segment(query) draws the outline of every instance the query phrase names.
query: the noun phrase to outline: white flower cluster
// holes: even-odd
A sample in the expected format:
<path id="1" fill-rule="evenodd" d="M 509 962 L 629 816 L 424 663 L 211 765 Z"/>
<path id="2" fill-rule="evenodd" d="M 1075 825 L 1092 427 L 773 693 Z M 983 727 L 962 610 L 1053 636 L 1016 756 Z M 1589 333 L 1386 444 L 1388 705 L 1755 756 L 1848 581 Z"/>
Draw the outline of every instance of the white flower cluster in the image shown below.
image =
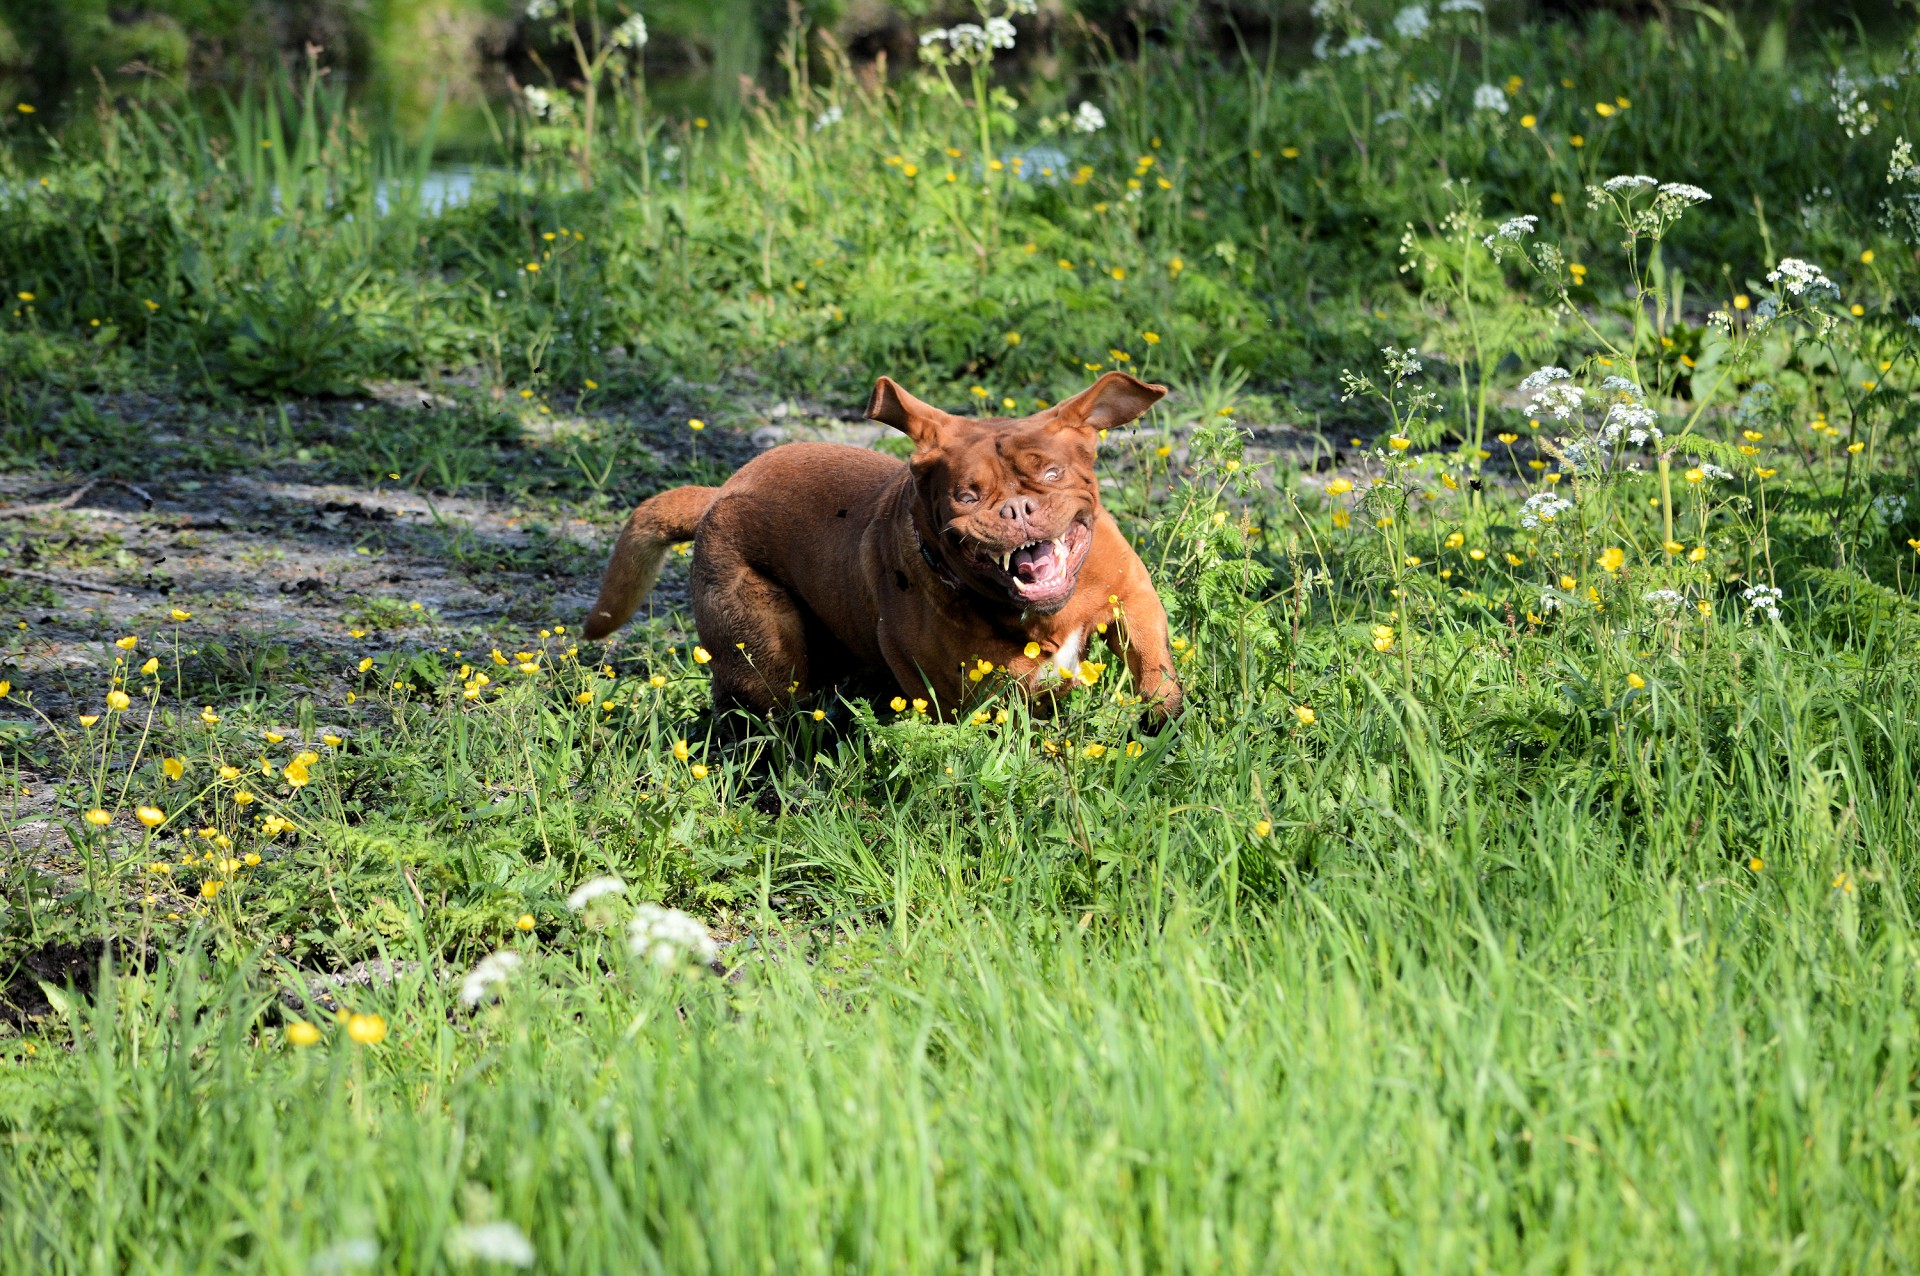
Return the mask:
<path id="1" fill-rule="evenodd" d="M 1755 585 L 1743 591 L 1742 595 L 1749 608 L 1748 619 L 1752 620 L 1762 613 L 1772 620 L 1780 620 L 1780 603 L 1783 596 L 1782 591 L 1770 585 Z"/>
<path id="2" fill-rule="evenodd" d="M 538 21 L 549 19 L 555 16 L 558 10 L 557 0 L 529 0 L 524 9 L 527 20 Z"/>
<path id="3" fill-rule="evenodd" d="M 1384 365 L 1385 373 L 1396 382 L 1402 381 L 1411 376 L 1419 375 L 1423 370 L 1423 363 L 1416 348 L 1410 347 L 1403 351 L 1390 347 L 1386 347 L 1381 350 L 1385 358 Z"/>
<path id="4" fill-rule="evenodd" d="M 1038 10 L 1038 0 L 1008 0 L 1008 9 L 1010 13 L 1026 16 L 1037 14 Z"/>
<path id="5" fill-rule="evenodd" d="M 1643 596 L 1643 601 L 1667 608 L 1672 613 L 1678 613 L 1686 604 L 1686 597 L 1679 592 L 1669 589 L 1650 591 Z"/>
<path id="6" fill-rule="evenodd" d="M 1868 136 L 1880 122 L 1868 94 L 1876 83 L 1893 85 L 1898 83 L 1897 77 L 1889 76 L 1877 80 L 1872 76 L 1855 76 L 1843 67 L 1835 72 L 1830 83 L 1829 101 L 1835 111 L 1836 121 L 1849 138 Z"/>
<path id="7" fill-rule="evenodd" d="M 1362 32 L 1351 35 L 1339 48 L 1334 50 L 1334 56 L 1345 59 L 1364 57 L 1384 49 L 1384 43 L 1372 35 Z"/>
<path id="8" fill-rule="evenodd" d="M 1520 515 L 1521 526 L 1528 529 L 1537 529 L 1543 524 L 1551 524 L 1563 513 L 1573 508 L 1572 502 L 1551 492 L 1540 492 L 1529 497 L 1522 507 Z"/>
<path id="9" fill-rule="evenodd" d="M 1417 81 L 1410 85 L 1407 91 L 1407 99 L 1409 106 L 1417 110 L 1428 111 L 1433 110 L 1441 102 L 1442 92 L 1438 85 L 1430 81 Z"/>
<path id="10" fill-rule="evenodd" d="M 529 111 L 537 117 L 546 118 L 552 113 L 554 102 L 553 95 L 546 89 L 533 85 L 525 85 L 522 90 L 523 98 Z"/>
<path id="11" fill-rule="evenodd" d="M 628 940 L 630 951 L 665 968 L 673 968 L 684 964 L 690 959 L 701 965 L 710 965 L 718 957 L 718 946 L 702 923 L 682 911 L 648 903 L 639 906 L 628 927 Z"/>
<path id="12" fill-rule="evenodd" d="M 1727 470 L 1713 463 L 1696 460 L 1694 468 L 1698 469 L 1707 478 L 1716 481 L 1730 481 L 1734 476 Z"/>
<path id="13" fill-rule="evenodd" d="M 1509 103 L 1507 94 L 1501 86 L 1489 83 L 1483 83 L 1476 88 L 1473 98 L 1473 106 L 1476 110 L 1492 112 L 1503 115 L 1509 112 Z"/>
<path id="14" fill-rule="evenodd" d="M 1100 108 L 1090 102 L 1082 102 L 1073 116 L 1072 124 L 1076 131 L 1088 134 L 1096 133 L 1106 126 L 1106 118 Z"/>
<path id="15" fill-rule="evenodd" d="M 1443 14 L 1484 13 L 1484 5 L 1481 0 L 1444 0 L 1439 6 L 1439 12 Z"/>
<path id="16" fill-rule="evenodd" d="M 1539 218 L 1535 215 L 1523 215 L 1504 222 L 1491 234 L 1484 238 L 1483 245 L 1493 251 L 1497 242 L 1517 243 L 1525 236 L 1535 233 Z"/>
<path id="17" fill-rule="evenodd" d="M 537 1251 L 517 1225 L 505 1220 L 452 1227 L 447 1234 L 444 1242 L 449 1255 L 461 1263 L 483 1262 L 522 1268 L 532 1268 L 537 1263 Z"/>
<path id="18" fill-rule="evenodd" d="M 584 882 L 568 895 L 566 904 L 570 911 L 581 912 L 591 902 L 604 896 L 625 893 L 626 885 L 622 879 L 614 876 L 596 876 Z"/>
<path id="19" fill-rule="evenodd" d="M 1548 365 L 1531 374 L 1521 382 L 1519 389 L 1535 394 L 1526 409 L 1531 416 L 1546 416 L 1558 420 L 1571 420 L 1584 405 L 1585 393 L 1582 388 L 1569 383 L 1571 374 L 1564 368 Z"/>
<path id="20" fill-rule="evenodd" d="M 838 104 L 827 106 L 815 120 L 812 127 L 814 132 L 820 132 L 837 124 L 844 118 L 844 108 Z"/>
<path id="21" fill-rule="evenodd" d="M 511 973 L 522 965 L 522 958 L 517 952 L 502 950 L 483 959 L 462 979 L 460 999 L 468 1007 L 476 1007 L 489 997 L 496 986 L 504 984 Z"/>
<path id="22" fill-rule="evenodd" d="M 1800 259 L 1788 257 L 1781 260 L 1777 267 L 1766 276 L 1767 282 L 1777 284 L 1787 292 L 1796 296 L 1806 295 L 1810 290 L 1815 293 L 1827 292 L 1838 294 L 1837 286 L 1819 267 Z"/>
<path id="23" fill-rule="evenodd" d="M 1690 206 L 1708 202 L 1713 198 L 1711 194 L 1692 184 L 1668 182 L 1661 185 L 1659 189 L 1659 198 Z"/>
<path id="24" fill-rule="evenodd" d="M 1431 26 L 1431 17 L 1425 4 L 1413 4 L 1401 9 L 1394 17 L 1393 24 L 1396 33 L 1404 39 L 1412 40 L 1425 38 Z"/>
<path id="25" fill-rule="evenodd" d="M 1017 32 L 1012 22 L 1002 16 L 986 19 L 984 26 L 974 23 L 961 23 L 949 28 L 938 28 L 921 33 L 919 43 L 924 58 L 932 54 L 937 61 L 942 44 L 964 61 L 979 61 L 991 57 L 991 49 L 1013 49 Z"/>
<path id="26" fill-rule="evenodd" d="M 1658 416 L 1653 409 L 1640 402 L 1619 402 L 1610 407 L 1602 425 L 1601 436 L 1609 444 L 1617 444 L 1623 435 L 1629 444 L 1636 446 L 1648 443 L 1659 444 L 1663 436 L 1656 424 Z"/>
<path id="27" fill-rule="evenodd" d="M 648 30 L 643 17 L 639 13 L 635 13 L 615 27 L 611 34 L 610 39 L 615 46 L 633 51 L 643 50 L 648 41 Z"/>
<path id="28" fill-rule="evenodd" d="M 1874 498 L 1871 507 L 1875 515 L 1882 524 L 1890 528 L 1903 522 L 1907 513 L 1908 503 L 1905 497 L 1896 493 L 1884 493 Z"/>
<path id="29" fill-rule="evenodd" d="M 1642 175 L 1617 175 L 1603 183 L 1603 191 L 1612 194 L 1631 194 L 1644 189 L 1650 189 L 1659 186 L 1659 182 L 1652 176 Z"/>

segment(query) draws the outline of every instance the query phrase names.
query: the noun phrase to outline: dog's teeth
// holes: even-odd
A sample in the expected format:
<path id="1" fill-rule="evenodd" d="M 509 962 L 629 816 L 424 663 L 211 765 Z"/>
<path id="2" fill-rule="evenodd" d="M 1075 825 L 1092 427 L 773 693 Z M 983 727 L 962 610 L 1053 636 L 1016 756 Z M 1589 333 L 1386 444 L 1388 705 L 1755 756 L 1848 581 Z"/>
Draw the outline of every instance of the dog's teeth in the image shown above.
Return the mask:
<path id="1" fill-rule="evenodd" d="M 1002 555 L 1001 563 L 1003 572 L 1010 572 L 1010 563 L 1013 551 L 1008 551 Z"/>
<path id="2" fill-rule="evenodd" d="M 1066 551 L 1065 536 L 1054 538 L 1053 544 L 1058 555 L 1063 559 L 1066 555 Z"/>

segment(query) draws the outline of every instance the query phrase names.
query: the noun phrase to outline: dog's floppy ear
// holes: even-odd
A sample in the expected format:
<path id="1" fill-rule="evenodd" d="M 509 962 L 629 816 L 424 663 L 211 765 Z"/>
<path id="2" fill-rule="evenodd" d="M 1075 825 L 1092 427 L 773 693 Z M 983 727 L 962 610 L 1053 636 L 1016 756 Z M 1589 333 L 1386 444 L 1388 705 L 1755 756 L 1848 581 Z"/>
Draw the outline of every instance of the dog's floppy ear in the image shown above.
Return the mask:
<path id="1" fill-rule="evenodd" d="M 881 376 L 877 381 L 865 413 L 867 418 L 890 426 L 909 436 L 919 447 L 927 448 L 936 445 L 941 430 L 954 420 L 951 415 L 920 400 L 903 389 L 889 377 Z"/>
<path id="2" fill-rule="evenodd" d="M 1146 412 L 1167 393 L 1167 386 L 1145 383 L 1123 372 L 1111 371 L 1101 377 L 1088 389 L 1056 406 L 1052 411 L 1059 424 L 1095 430 L 1109 429 L 1132 421 Z"/>

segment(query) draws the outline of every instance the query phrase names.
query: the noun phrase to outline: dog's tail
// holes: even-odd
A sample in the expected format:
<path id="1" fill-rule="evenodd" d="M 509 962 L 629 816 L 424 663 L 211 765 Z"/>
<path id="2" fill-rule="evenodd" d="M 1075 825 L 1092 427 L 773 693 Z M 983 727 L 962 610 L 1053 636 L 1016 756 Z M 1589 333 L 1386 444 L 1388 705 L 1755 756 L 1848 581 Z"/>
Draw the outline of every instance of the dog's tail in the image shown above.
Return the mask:
<path id="1" fill-rule="evenodd" d="M 597 599 L 585 622 L 584 634 L 589 641 L 603 638 L 628 620 L 655 583 L 671 545 L 692 539 L 699 522 L 721 490 L 714 487 L 682 486 L 657 495 L 636 507 L 620 534 L 604 574 Z"/>

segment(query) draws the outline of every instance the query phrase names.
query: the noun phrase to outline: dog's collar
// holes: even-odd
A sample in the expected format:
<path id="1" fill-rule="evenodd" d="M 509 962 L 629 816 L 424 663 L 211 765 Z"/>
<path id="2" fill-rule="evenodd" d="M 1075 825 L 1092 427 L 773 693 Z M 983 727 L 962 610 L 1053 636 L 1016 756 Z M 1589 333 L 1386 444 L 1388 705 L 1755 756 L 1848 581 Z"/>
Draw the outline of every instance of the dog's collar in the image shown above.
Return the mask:
<path id="1" fill-rule="evenodd" d="M 948 565 L 943 562 L 931 549 L 921 535 L 916 521 L 911 522 L 916 545 L 922 558 L 938 579 L 950 589 L 960 593 L 963 588 L 961 582 Z"/>

